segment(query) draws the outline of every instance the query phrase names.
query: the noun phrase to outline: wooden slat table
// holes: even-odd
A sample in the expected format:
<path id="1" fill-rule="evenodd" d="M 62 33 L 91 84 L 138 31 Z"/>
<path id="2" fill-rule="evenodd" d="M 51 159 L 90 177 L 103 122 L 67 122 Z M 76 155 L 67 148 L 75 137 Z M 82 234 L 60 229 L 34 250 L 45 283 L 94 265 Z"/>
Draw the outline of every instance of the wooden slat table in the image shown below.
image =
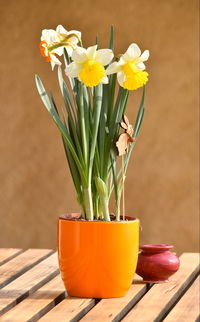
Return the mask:
<path id="1" fill-rule="evenodd" d="M 24 251 L 20 249 L 5 249 L 0 249 L 0 322 L 32 322 L 34 321 L 49 322 L 90 321 L 99 322 L 118 321 L 131 322 L 157 322 L 161 321 L 172 322 L 193 322 L 198 320 L 199 312 L 199 255 L 194 253 L 185 253 L 180 256 L 181 265 L 179 271 L 172 276 L 169 283 L 155 284 L 144 284 L 139 276 L 135 276 L 134 281 L 126 296 L 122 298 L 108 299 L 93 299 L 75 298 L 67 296 L 59 274 L 57 259 L 57 254 L 51 250 L 41 249 L 31 249 Z"/>

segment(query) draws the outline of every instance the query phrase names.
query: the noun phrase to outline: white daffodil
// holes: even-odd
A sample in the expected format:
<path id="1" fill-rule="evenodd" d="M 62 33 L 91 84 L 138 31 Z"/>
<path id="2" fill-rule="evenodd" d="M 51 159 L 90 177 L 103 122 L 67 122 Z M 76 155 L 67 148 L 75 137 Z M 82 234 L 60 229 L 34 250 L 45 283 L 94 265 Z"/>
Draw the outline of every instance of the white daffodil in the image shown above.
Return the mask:
<path id="1" fill-rule="evenodd" d="M 57 57 L 54 55 L 56 54 L 60 56 L 63 54 L 64 48 L 66 48 L 68 55 L 71 56 L 73 51 L 77 46 L 78 42 L 81 41 L 81 32 L 73 30 L 68 32 L 62 25 L 58 25 L 56 29 L 57 30 L 50 29 L 46 29 L 42 30 L 42 34 L 41 38 L 40 47 L 41 55 L 47 58 L 45 60 L 51 62 L 52 68 L 53 69 L 55 65 L 55 64 L 60 65 L 61 65 L 61 63 Z"/>
<path id="2" fill-rule="evenodd" d="M 148 80 L 148 73 L 144 71 L 146 67 L 145 66 L 144 61 L 147 61 L 149 57 L 149 52 L 150 51 L 146 50 L 141 55 L 141 51 L 137 44 L 133 43 L 128 48 L 126 52 L 120 58 L 118 62 L 113 63 L 107 68 L 106 73 L 107 75 L 115 73 L 117 73 L 117 78 L 120 85 L 121 86 L 126 89 L 130 90 L 134 90 L 144 85 L 145 85 Z"/>
<path id="3" fill-rule="evenodd" d="M 45 57 L 47 62 L 50 62 L 51 64 L 52 70 L 54 69 L 55 65 L 61 65 L 61 63 L 54 53 L 51 51 L 49 51 L 47 44 L 45 41 L 41 41 L 40 44 L 40 50 L 41 56 Z"/>
<path id="4" fill-rule="evenodd" d="M 114 55 L 111 49 L 103 49 L 97 50 L 97 45 L 85 49 L 81 47 L 77 47 L 72 54 L 72 58 L 73 62 L 66 67 L 65 71 L 68 77 L 76 77 L 86 85 L 86 86 L 91 87 L 95 86 L 101 83 L 108 84 L 108 78 L 105 71 L 104 66 L 110 63 Z"/>

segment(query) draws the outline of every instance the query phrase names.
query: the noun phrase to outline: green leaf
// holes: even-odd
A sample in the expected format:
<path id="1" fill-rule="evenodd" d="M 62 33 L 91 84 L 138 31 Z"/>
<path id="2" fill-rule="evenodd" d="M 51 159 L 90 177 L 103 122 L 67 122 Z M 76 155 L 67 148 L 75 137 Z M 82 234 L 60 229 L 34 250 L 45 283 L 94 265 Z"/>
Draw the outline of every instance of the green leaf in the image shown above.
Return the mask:
<path id="1" fill-rule="evenodd" d="M 79 94 L 78 100 L 79 102 L 80 117 L 81 133 L 82 143 L 84 159 L 86 165 L 87 167 L 88 161 L 88 147 L 86 134 L 85 119 L 84 107 L 83 94 L 83 85 L 81 84 L 80 83 Z"/>
<path id="2" fill-rule="evenodd" d="M 99 177 L 96 177 L 95 180 L 96 187 L 99 195 L 101 197 L 106 197 L 107 199 L 108 195 L 108 190 L 107 186 L 103 180 Z"/>
<path id="3" fill-rule="evenodd" d="M 71 61 L 69 56 L 65 47 L 64 48 L 64 55 L 63 53 L 65 65 L 66 67 L 69 63 L 70 64 Z"/>
<path id="4" fill-rule="evenodd" d="M 109 123 L 110 121 L 111 115 L 112 117 L 114 103 L 115 91 L 116 81 L 117 75 L 116 73 L 114 74 L 109 76 L 109 91 L 108 106 L 108 110 L 107 117 Z"/>
<path id="5" fill-rule="evenodd" d="M 62 137 L 64 148 L 68 163 L 72 177 L 73 182 L 78 195 L 79 195 L 79 199 L 82 194 L 81 186 L 80 181 L 81 183 L 81 178 L 77 168 L 74 160 L 69 149 L 68 150 L 67 144 L 64 137 L 62 135 Z"/>
<path id="6" fill-rule="evenodd" d="M 71 100 L 69 91 L 62 77 L 62 73 L 60 67 L 58 70 L 58 75 L 59 83 L 63 98 L 68 115 L 68 124 L 71 134 L 71 136 L 74 140 L 74 146 L 76 147 L 78 155 L 82 164 L 84 164 L 83 153 L 82 154 L 81 144 L 80 144 L 76 129 L 76 124 L 75 124 L 77 117 L 74 110 L 72 101 Z M 74 118 L 73 120 L 72 111 L 74 116 Z"/>
<path id="7" fill-rule="evenodd" d="M 98 36 L 96 35 L 95 43 L 97 46 L 98 49 L 99 43 Z"/>
<path id="8" fill-rule="evenodd" d="M 70 84 L 72 89 L 73 89 L 74 94 L 77 95 L 77 87 L 76 80 L 74 78 L 68 77 L 69 79 Z M 69 56 L 67 52 L 66 48 L 64 48 L 64 52 L 63 56 L 64 56 L 65 67 L 67 67 L 72 61 L 72 60 Z"/>
<path id="9" fill-rule="evenodd" d="M 134 127 L 134 131 L 133 136 L 135 139 L 135 141 L 131 143 L 129 150 L 125 157 L 125 173 L 126 173 L 129 161 L 133 148 L 135 147 L 136 141 L 137 135 L 138 137 L 139 130 L 141 126 L 144 114 L 144 107 L 145 91 L 145 87 L 143 87 L 143 91 L 141 100 L 138 112 L 136 119 L 136 121 Z"/>
<path id="10" fill-rule="evenodd" d="M 113 155 L 113 154 L 112 150 L 110 155 L 111 163 L 112 172 L 113 180 L 113 184 L 115 195 L 115 199 L 117 204 L 118 198 L 118 184 L 117 179 L 116 164 L 116 159 Z"/>
<path id="11" fill-rule="evenodd" d="M 100 173 L 103 177 L 104 158 L 105 147 L 106 135 L 107 137 L 106 131 L 107 119 L 108 101 L 109 97 L 108 96 L 108 87 L 107 85 L 103 85 L 103 95 L 102 106 L 101 111 L 99 128 L 98 139 L 98 144 L 100 160 Z"/>
<path id="12" fill-rule="evenodd" d="M 136 120 L 134 127 L 134 132 L 133 137 L 136 138 L 138 134 L 143 118 L 144 112 L 144 107 L 145 91 L 145 87 L 143 87 L 143 91 L 141 100 L 139 109 Z"/>
<path id="13" fill-rule="evenodd" d="M 60 88 L 63 98 L 65 105 L 70 114 L 71 114 L 71 110 L 76 121 L 76 116 L 73 103 L 71 97 L 70 93 L 66 84 L 63 78 L 61 67 L 59 65 L 58 70 L 58 79 Z"/>
<path id="14" fill-rule="evenodd" d="M 115 26 L 111 25 L 110 33 L 109 48 L 112 50 L 114 50 L 114 27 Z"/>
<path id="15" fill-rule="evenodd" d="M 84 183 L 87 184 L 87 181 L 85 175 L 84 170 L 80 161 L 76 153 L 75 148 L 71 139 L 69 135 L 68 130 L 65 125 L 61 121 L 59 116 L 50 100 L 40 79 L 36 74 L 35 79 L 37 88 L 43 102 L 46 108 L 50 114 L 57 126 L 63 136 L 64 137 L 70 151 L 75 161 L 81 177 Z"/>
<path id="16" fill-rule="evenodd" d="M 109 127 L 109 132 L 108 137 L 105 148 L 105 152 L 104 169 L 104 173 L 103 178 L 105 178 L 108 174 L 109 165 L 110 157 L 110 152 L 114 145 L 117 138 L 119 132 L 120 124 L 124 110 L 125 110 L 127 102 L 129 92 L 121 87 L 120 86 L 117 99 L 115 105 L 114 111 L 113 111 Z"/>

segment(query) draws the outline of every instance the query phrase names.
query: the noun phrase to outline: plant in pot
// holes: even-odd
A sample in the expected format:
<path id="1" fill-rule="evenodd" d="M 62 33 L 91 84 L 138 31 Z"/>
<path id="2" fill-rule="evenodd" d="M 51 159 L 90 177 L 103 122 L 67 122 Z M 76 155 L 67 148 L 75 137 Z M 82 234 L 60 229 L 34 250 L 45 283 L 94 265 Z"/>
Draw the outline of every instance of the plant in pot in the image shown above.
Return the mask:
<path id="1" fill-rule="evenodd" d="M 65 108 L 59 110 L 52 93 L 47 93 L 39 76 L 35 77 L 37 89 L 45 106 L 58 128 L 61 135 L 66 156 L 80 207 L 80 213 L 73 213 L 60 216 L 58 220 L 58 252 L 60 271 L 68 294 L 72 296 L 101 298 L 120 297 L 125 295 L 131 285 L 137 262 L 139 237 L 139 220 L 125 215 L 124 182 L 130 157 L 136 142 L 144 113 L 144 105 L 145 87 L 148 77 L 144 63 L 149 57 L 149 51 L 145 50 L 142 54 L 137 44 L 132 43 L 124 54 L 117 57 L 113 55 L 114 45 L 114 34 L 113 27 L 111 27 L 109 44 L 109 49 L 99 49 L 98 38 L 96 44 L 86 49 L 82 45 L 80 32 L 73 30 L 68 32 L 63 26 L 59 25 L 56 30 L 46 29 L 42 31 L 40 46 L 41 55 L 51 64 L 52 69 L 58 64 L 58 80 Z M 130 91 L 133 91 L 141 87 L 143 89 L 134 127 L 130 123 L 125 114 Z M 116 210 L 115 214 L 111 214 L 109 207 L 111 195 L 114 195 Z M 58 56 L 63 56 L 65 68 L 63 73 L 61 67 L 61 63 Z"/>

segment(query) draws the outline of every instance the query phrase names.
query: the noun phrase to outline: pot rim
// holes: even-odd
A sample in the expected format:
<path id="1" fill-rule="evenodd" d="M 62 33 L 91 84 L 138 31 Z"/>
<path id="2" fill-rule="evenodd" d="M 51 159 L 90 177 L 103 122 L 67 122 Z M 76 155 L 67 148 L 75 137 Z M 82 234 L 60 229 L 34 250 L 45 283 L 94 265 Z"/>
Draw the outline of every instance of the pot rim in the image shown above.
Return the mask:
<path id="1" fill-rule="evenodd" d="M 64 217 L 68 214 L 61 214 L 63 215 L 59 215 L 58 220 L 69 222 L 77 222 L 83 224 L 92 224 L 96 223 L 101 224 L 123 224 L 121 223 L 125 224 L 135 222 L 139 222 L 139 219 L 134 217 L 125 216 L 125 219 L 127 220 L 114 221 L 116 220 L 111 221 L 97 220 L 88 220 L 76 218 L 69 219 Z M 75 213 L 73 214 L 77 214 L 79 213 Z"/>
<path id="2" fill-rule="evenodd" d="M 142 250 L 149 252 L 153 252 L 166 251 L 171 249 L 175 247 L 173 245 L 165 244 L 143 244 L 145 245 L 141 245 L 140 244 L 139 249 Z"/>

